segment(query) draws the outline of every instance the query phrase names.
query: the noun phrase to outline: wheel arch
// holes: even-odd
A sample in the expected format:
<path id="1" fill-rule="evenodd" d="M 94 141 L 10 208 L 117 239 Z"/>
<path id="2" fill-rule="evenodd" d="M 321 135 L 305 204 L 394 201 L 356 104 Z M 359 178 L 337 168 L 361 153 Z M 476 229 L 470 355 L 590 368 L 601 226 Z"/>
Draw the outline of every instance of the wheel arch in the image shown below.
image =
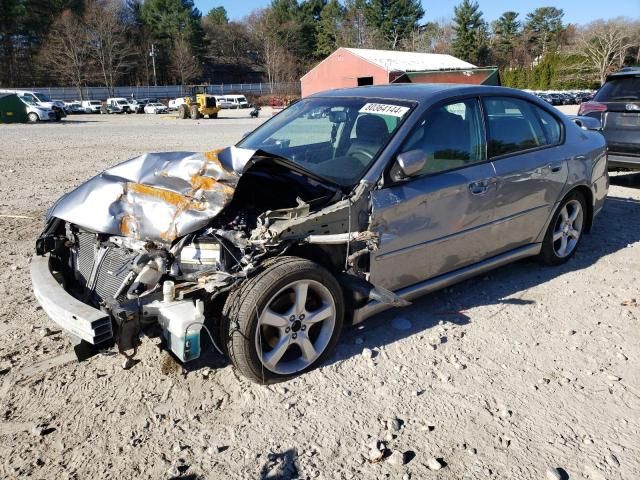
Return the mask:
<path id="1" fill-rule="evenodd" d="M 586 207 L 587 211 L 585 228 L 584 229 L 585 233 L 590 233 L 593 221 L 594 207 L 594 196 L 592 190 L 586 185 L 578 185 L 573 188 L 564 196 L 563 200 L 569 195 L 573 192 L 577 192 L 581 193 L 584 197 L 586 201 Z"/>

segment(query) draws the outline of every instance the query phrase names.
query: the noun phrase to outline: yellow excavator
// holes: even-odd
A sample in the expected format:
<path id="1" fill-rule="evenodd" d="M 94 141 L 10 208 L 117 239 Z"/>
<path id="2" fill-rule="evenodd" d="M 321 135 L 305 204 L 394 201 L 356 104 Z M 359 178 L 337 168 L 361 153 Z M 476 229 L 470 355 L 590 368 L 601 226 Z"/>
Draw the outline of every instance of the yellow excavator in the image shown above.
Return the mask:
<path id="1" fill-rule="evenodd" d="M 184 98 L 184 103 L 178 107 L 178 117 L 182 119 L 190 118 L 195 120 L 207 116 L 210 118 L 217 118 L 219 112 L 221 108 L 218 106 L 214 95 L 208 93 L 208 86 L 204 85 L 198 85 L 191 87 L 190 95 Z"/>

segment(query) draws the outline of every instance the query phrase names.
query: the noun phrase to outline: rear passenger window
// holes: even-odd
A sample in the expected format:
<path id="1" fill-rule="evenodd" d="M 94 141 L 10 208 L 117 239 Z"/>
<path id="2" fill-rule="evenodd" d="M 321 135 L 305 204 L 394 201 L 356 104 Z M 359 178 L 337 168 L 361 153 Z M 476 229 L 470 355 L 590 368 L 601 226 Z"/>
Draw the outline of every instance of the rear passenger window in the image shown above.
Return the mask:
<path id="1" fill-rule="evenodd" d="M 479 105 L 475 98 L 443 105 L 428 112 L 421 122 L 420 121 L 402 148 L 402 152 L 419 149 L 425 152 L 426 162 L 422 174 L 431 174 L 465 167 L 485 161 L 484 152 L 484 136 Z"/>
<path id="2" fill-rule="evenodd" d="M 484 99 L 485 110 L 487 118 L 488 130 L 488 149 L 490 157 L 494 157 L 559 143 L 561 139 L 561 127 L 559 121 L 544 110 L 527 101 L 511 98 L 492 97 Z"/>

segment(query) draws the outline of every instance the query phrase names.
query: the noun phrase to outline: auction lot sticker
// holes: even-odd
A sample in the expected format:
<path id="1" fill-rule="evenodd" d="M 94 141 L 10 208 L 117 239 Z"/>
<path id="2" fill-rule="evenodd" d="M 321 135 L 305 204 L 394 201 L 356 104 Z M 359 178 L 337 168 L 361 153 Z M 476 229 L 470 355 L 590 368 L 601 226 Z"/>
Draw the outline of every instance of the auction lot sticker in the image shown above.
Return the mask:
<path id="1" fill-rule="evenodd" d="M 359 110 L 359 113 L 364 113 L 377 114 L 388 115 L 398 117 L 402 117 L 411 108 L 403 106 L 389 104 L 367 103 Z"/>

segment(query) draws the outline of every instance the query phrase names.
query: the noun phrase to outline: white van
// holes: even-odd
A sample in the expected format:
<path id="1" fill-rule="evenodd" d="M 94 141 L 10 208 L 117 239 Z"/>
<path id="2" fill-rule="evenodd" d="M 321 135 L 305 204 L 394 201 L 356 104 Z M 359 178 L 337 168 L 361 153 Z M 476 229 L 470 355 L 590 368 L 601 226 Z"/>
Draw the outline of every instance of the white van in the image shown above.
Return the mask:
<path id="1" fill-rule="evenodd" d="M 59 100 L 52 100 L 44 93 L 37 91 L 33 91 L 10 89 L 0 90 L 0 93 L 14 93 L 23 100 L 29 103 L 36 103 L 46 108 L 55 112 L 58 119 L 66 116 L 65 103 Z"/>
<path id="2" fill-rule="evenodd" d="M 232 106 L 226 108 L 249 108 L 249 103 L 244 95 L 227 95 L 223 98 L 225 99 L 225 103 Z"/>
<path id="3" fill-rule="evenodd" d="M 101 113 L 106 111 L 106 113 L 134 113 L 129 102 L 130 101 L 123 97 L 118 97 L 114 98 L 108 98 L 106 102 L 106 106 L 101 111 Z"/>
<path id="4" fill-rule="evenodd" d="M 81 106 L 85 113 L 100 113 L 102 102 L 97 100 L 84 100 L 86 101 L 82 101 Z"/>
<path id="5" fill-rule="evenodd" d="M 168 110 L 172 111 L 176 111 L 180 105 L 185 104 L 185 100 L 184 97 L 177 97 L 179 98 L 171 99 L 168 103 Z"/>
<path id="6" fill-rule="evenodd" d="M 53 121 L 60 120 L 56 113 L 48 107 L 44 106 L 37 102 L 23 98 L 24 97 L 19 97 L 24 104 L 26 105 L 26 109 L 29 122 L 33 123 L 41 121 Z"/>

